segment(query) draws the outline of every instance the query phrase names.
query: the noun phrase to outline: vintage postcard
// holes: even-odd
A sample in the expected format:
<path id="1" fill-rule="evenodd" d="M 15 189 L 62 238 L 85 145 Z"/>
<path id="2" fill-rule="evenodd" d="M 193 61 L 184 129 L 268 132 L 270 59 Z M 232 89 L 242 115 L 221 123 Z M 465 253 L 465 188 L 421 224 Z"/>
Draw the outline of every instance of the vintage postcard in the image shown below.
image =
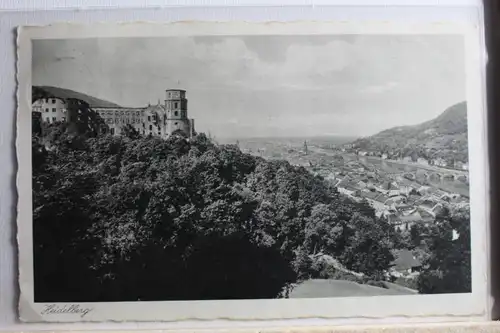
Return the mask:
<path id="1" fill-rule="evenodd" d="M 387 318 L 421 321 L 488 319 L 487 164 L 480 28 L 473 26 L 441 23 L 429 24 L 343 22 L 241 23 L 186 22 L 166 24 L 144 23 L 79 25 L 67 24 L 20 28 L 18 39 L 18 191 L 20 318 L 28 322 L 125 321 L 176 321 L 193 319 L 270 320 L 314 318 L 375 321 Z"/>

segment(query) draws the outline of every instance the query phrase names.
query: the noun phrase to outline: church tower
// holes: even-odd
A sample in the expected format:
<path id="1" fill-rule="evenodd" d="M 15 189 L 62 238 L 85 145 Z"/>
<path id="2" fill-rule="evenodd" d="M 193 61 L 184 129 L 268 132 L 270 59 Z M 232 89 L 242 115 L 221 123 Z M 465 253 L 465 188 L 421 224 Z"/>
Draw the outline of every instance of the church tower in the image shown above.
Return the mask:
<path id="1" fill-rule="evenodd" d="M 191 137 L 194 131 L 193 124 L 194 124 L 192 120 L 188 119 L 187 110 L 188 102 L 186 98 L 186 91 L 179 89 L 170 89 L 166 91 L 165 108 L 166 112 L 165 116 L 166 134 L 167 137 L 173 134 L 181 132 L 185 134 L 187 137 Z"/>

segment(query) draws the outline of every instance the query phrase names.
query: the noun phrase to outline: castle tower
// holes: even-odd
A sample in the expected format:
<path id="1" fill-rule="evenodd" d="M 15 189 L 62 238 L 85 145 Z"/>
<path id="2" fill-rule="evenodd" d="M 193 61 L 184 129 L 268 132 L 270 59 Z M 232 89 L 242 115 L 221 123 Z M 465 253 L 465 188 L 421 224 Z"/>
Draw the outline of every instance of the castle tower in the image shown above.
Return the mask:
<path id="1" fill-rule="evenodd" d="M 191 128 L 193 122 L 188 118 L 187 111 L 187 106 L 186 91 L 179 89 L 170 89 L 166 91 L 166 98 L 165 103 L 166 117 L 165 121 L 166 129 L 166 136 L 169 136 L 179 131 L 183 132 L 187 137 L 191 137 L 194 129 Z"/>

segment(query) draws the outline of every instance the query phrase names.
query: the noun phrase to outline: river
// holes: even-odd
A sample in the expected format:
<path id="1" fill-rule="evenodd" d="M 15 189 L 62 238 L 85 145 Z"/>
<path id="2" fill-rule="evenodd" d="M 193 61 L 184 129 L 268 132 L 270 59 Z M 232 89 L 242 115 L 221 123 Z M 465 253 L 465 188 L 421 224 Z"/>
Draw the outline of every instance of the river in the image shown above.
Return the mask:
<path id="1" fill-rule="evenodd" d="M 377 157 L 367 156 L 360 156 L 346 153 L 342 155 L 345 161 L 353 160 L 357 160 L 366 165 L 371 165 L 380 170 L 390 173 L 395 173 L 408 172 L 416 174 L 420 184 L 425 183 L 427 185 L 433 186 L 447 192 L 457 193 L 465 197 L 469 197 L 469 184 L 463 181 L 455 179 L 449 179 L 444 177 L 438 178 L 424 178 L 423 173 L 431 173 L 432 171 L 444 173 L 456 173 L 464 175 L 468 175 L 468 172 L 460 170 L 450 172 L 450 170 L 432 166 L 421 165 L 419 164 L 400 161 L 385 160 Z M 325 155 L 334 156 L 339 154 L 328 150 L 316 147 L 310 147 L 310 150 Z"/>
<path id="2" fill-rule="evenodd" d="M 363 163 L 373 165 L 381 170 L 389 173 L 404 172 L 408 172 L 415 173 L 420 182 L 424 182 L 428 185 L 431 185 L 448 192 L 456 193 L 469 198 L 469 185 L 465 182 L 460 180 L 447 178 L 443 177 L 439 178 L 424 178 L 422 174 L 434 171 L 440 172 L 439 168 L 430 168 L 426 166 L 422 166 L 417 164 L 401 163 L 397 161 L 390 161 L 377 158 L 367 157 L 360 157 L 359 160 Z M 448 170 L 444 170 L 441 172 L 445 172 Z M 420 172 L 420 178 L 418 176 Z"/>

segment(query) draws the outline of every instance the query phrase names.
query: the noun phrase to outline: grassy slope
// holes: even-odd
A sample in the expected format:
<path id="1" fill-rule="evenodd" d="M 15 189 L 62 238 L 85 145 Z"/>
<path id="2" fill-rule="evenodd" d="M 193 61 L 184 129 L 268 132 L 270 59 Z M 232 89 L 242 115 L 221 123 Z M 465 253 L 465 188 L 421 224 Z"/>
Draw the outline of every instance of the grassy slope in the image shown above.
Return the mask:
<path id="1" fill-rule="evenodd" d="M 374 296 L 391 295 L 411 295 L 416 293 L 410 289 L 404 288 L 398 286 L 393 288 L 387 289 L 368 285 L 364 285 L 349 281 L 339 280 L 328 280 L 312 279 L 304 282 L 295 287 L 291 293 L 289 298 L 315 298 L 338 297 Z"/>

